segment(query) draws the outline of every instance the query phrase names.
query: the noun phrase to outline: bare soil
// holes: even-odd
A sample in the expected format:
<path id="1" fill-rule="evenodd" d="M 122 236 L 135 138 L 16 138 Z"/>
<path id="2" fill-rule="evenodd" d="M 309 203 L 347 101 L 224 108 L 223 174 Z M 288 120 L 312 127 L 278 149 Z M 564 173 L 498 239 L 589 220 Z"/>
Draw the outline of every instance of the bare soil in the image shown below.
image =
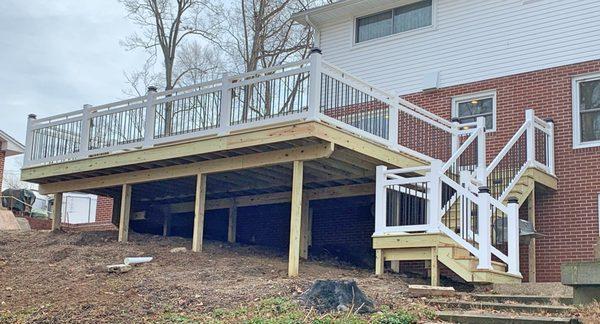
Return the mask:
<path id="1" fill-rule="evenodd" d="M 29 232 L 0 232 L 0 321 L 43 322 L 48 323 L 71 322 L 157 322 L 165 313 L 192 314 L 210 313 L 216 309 L 234 309 L 272 297 L 295 298 L 304 291 L 317 279 L 355 279 L 360 287 L 379 306 L 388 305 L 391 309 L 416 302 L 406 297 L 407 283 L 399 276 L 375 277 L 371 271 L 328 261 L 305 261 L 300 265 L 301 277 L 292 279 L 287 278 L 287 254 L 263 248 L 206 241 L 203 253 L 184 252 L 180 253 L 169 252 L 174 248 L 191 246 L 189 239 L 131 234 L 129 243 L 117 244 L 116 232 L 78 233 L 53 233 L 33 231 Z M 123 257 L 150 256 L 154 258 L 152 262 L 136 266 L 129 272 L 121 274 L 108 274 L 106 266 L 123 262 Z"/>

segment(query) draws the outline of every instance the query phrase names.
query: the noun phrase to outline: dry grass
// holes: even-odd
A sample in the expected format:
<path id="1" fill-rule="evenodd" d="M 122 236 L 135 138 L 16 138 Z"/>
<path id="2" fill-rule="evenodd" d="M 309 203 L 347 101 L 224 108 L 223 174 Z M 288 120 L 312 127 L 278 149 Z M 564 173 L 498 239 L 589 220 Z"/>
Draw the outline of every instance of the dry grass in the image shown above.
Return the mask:
<path id="1" fill-rule="evenodd" d="M 171 248 L 191 245 L 186 239 L 133 234 L 129 244 L 116 243 L 116 233 L 63 233 L 29 232 L 25 233 L 2 233 L 0 239 L 0 322 L 92 322 L 96 323 L 135 322 L 208 322 L 293 323 L 310 322 L 319 323 L 358 322 L 405 323 L 409 320 L 426 319 L 433 314 L 419 301 L 405 297 L 407 286 L 398 275 L 381 278 L 374 277 L 371 271 L 334 263 L 310 261 L 301 263 L 301 277 L 293 279 L 287 279 L 287 256 L 283 253 L 253 247 L 212 242 L 207 242 L 203 253 L 170 253 Z M 352 279 L 374 300 L 381 312 L 373 317 L 359 317 L 352 313 L 318 314 L 297 304 L 295 298 L 317 279 Z M 132 271 L 120 275 L 107 273 L 106 265 L 118 263 L 128 256 L 153 256 L 153 262 L 135 267 Z"/>

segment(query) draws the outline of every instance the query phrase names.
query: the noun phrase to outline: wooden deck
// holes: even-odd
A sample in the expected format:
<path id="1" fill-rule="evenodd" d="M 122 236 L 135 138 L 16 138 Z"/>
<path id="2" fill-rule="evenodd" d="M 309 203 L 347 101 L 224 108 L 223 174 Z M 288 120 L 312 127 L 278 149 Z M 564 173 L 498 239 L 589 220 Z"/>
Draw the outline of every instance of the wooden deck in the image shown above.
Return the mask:
<path id="1" fill-rule="evenodd" d="M 376 165 L 385 165 L 400 168 L 424 165 L 424 161 L 406 154 L 396 152 L 383 146 L 321 122 L 302 122 L 234 133 L 226 136 L 205 138 L 151 148 L 94 157 L 86 159 L 22 169 L 22 180 L 40 184 L 40 191 L 45 194 L 72 191 L 86 191 L 102 193 L 104 189 L 126 184 L 140 184 L 189 177 L 201 172 L 210 175 L 208 194 L 254 191 L 259 192 L 273 190 L 280 186 L 289 186 L 291 177 L 291 162 L 298 160 L 306 161 L 305 186 L 313 188 L 363 183 L 365 179 L 374 179 Z"/>
<path id="2" fill-rule="evenodd" d="M 308 216 L 308 200 L 375 194 L 375 170 L 378 165 L 400 168 L 420 166 L 426 163 L 415 157 L 399 152 L 326 123 L 313 121 L 293 123 L 238 132 L 222 136 L 209 137 L 145 149 L 141 149 L 23 169 L 23 180 L 40 183 L 40 191 L 45 194 L 78 191 L 114 197 L 116 204 L 114 219 L 120 226 L 119 241 L 127 241 L 128 225 L 132 211 L 139 212 L 140 206 L 158 204 L 166 206 L 167 214 L 195 212 L 193 251 L 201 251 L 203 219 L 205 210 L 228 208 L 230 212 L 229 221 L 229 241 L 235 240 L 236 207 L 288 202 L 292 204 L 290 248 L 290 276 L 298 275 L 298 258 L 307 256 L 307 242 L 310 236 Z M 60 228 L 60 223 L 55 221 L 54 228 Z"/>

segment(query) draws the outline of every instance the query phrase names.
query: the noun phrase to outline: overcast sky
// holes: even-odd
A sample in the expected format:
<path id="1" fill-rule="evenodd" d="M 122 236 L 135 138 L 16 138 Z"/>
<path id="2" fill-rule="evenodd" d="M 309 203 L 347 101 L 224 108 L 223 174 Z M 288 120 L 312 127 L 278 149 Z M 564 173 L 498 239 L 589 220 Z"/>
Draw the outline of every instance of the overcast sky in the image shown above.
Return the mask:
<path id="1" fill-rule="evenodd" d="M 121 91 L 126 87 L 122 71 L 139 68 L 143 64 L 144 56 L 142 52 L 127 52 L 118 42 L 137 29 L 127 19 L 122 5 L 116 0 L 0 0 L 0 128 L 23 143 L 25 139 L 27 114 L 34 113 L 41 118 L 78 109 L 85 103 L 97 105 L 125 98 Z M 12 158 L 7 165 L 7 170 L 14 170 L 19 167 Z"/>

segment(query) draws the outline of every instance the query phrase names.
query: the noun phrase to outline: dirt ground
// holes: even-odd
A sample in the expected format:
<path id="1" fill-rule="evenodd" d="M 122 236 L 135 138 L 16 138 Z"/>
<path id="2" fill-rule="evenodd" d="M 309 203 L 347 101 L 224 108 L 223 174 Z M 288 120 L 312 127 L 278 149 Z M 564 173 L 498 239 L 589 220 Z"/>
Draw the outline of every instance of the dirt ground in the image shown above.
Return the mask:
<path id="1" fill-rule="evenodd" d="M 157 322 L 166 313 L 189 314 L 207 313 L 219 309 L 233 309 L 271 297 L 294 298 L 309 287 L 315 279 L 356 279 L 360 288 L 380 306 L 401 307 L 415 302 L 406 298 L 407 283 L 399 276 L 375 277 L 371 271 L 325 261 L 309 261 L 300 263 L 301 277 L 294 279 L 287 279 L 287 254 L 262 248 L 206 241 L 203 253 L 171 253 L 170 249 L 191 245 L 189 239 L 131 234 L 129 244 L 116 243 L 116 232 L 82 233 L 53 233 L 33 231 L 22 233 L 0 233 L 0 321 L 51 322 Z M 107 274 L 106 265 L 123 263 L 123 257 L 150 256 L 154 258 L 152 262 L 134 267 L 132 271 L 122 274 Z"/>

